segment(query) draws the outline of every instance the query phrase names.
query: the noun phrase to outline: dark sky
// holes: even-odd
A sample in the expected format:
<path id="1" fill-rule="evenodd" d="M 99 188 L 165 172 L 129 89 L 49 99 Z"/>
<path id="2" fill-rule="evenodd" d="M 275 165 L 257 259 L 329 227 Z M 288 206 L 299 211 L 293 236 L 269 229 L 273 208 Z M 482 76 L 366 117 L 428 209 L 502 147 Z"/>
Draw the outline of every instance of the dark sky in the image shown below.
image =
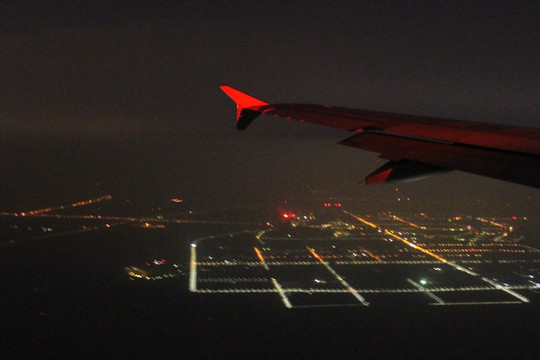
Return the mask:
<path id="1" fill-rule="evenodd" d="M 95 191 L 160 198 L 180 197 L 210 205 L 263 200 L 276 196 L 317 193 L 383 199 L 395 198 L 394 188 L 358 185 L 368 173 L 384 163 L 377 155 L 335 145 L 349 134 L 272 117 L 260 117 L 245 133 L 235 131 L 235 106 L 218 88 L 226 83 L 270 102 L 322 103 L 357 108 L 539 127 L 540 101 L 540 4 L 536 1 L 448 1 L 426 2 L 394 1 L 318 1 L 204 2 L 100 1 L 12 2 L 2 2 L 0 14 L 0 85 L 2 196 L 7 204 L 49 202 L 57 197 L 80 198 Z M 400 187 L 400 193 L 421 200 L 452 200 L 493 202 L 497 206 L 539 200 L 538 190 L 457 172 Z"/>

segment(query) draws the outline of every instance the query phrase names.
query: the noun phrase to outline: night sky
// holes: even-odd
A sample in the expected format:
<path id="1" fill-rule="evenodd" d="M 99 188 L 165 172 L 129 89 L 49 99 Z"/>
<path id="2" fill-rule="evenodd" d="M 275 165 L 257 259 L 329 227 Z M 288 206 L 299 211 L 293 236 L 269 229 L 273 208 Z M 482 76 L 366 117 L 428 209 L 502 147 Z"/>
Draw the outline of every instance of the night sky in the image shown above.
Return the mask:
<path id="1" fill-rule="evenodd" d="M 39 206 L 104 193 L 152 199 L 178 197 L 203 206 L 220 206 L 288 197 L 345 196 L 386 200 L 396 197 L 394 187 L 366 187 L 362 178 L 385 162 L 374 154 L 336 145 L 347 133 L 271 117 L 260 117 L 244 132 L 235 131 L 235 104 L 219 90 L 219 85 L 230 85 L 271 103 L 314 103 L 458 119 L 538 127 L 540 108 L 540 4 L 536 1 L 441 1 L 433 2 L 387 1 L 331 1 L 205 2 L 97 1 L 3 2 L 0 16 L 1 152 L 1 196 L 6 208 Z M 457 172 L 398 187 L 400 192 L 419 201 L 458 201 L 467 211 L 467 201 L 485 201 L 497 207 L 539 200 L 538 190 Z"/>

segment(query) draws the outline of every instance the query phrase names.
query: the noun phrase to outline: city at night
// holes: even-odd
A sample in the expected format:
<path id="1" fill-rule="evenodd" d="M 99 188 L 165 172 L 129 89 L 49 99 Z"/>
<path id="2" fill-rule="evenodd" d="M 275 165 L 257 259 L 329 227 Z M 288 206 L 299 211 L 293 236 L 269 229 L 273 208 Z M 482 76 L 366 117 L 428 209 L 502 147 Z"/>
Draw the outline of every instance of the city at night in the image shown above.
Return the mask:
<path id="1" fill-rule="evenodd" d="M 454 2 L 415 3 L 388 1 L 332 2 L 123 2 L 9 1 L 2 4 L 0 74 L 1 93 L 0 176 L 0 358 L 13 359 L 193 358 L 198 359 L 339 359 L 362 358 L 536 359 L 539 350 L 540 266 L 539 26 L 540 6 L 534 1 Z"/>

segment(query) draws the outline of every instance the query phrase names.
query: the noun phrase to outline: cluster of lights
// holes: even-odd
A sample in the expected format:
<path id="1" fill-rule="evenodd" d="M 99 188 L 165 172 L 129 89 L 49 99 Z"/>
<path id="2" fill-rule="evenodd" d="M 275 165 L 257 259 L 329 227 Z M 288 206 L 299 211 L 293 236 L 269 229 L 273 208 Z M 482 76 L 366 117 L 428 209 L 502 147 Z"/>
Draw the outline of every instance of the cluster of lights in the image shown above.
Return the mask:
<path id="1" fill-rule="evenodd" d="M 185 275 L 185 272 L 181 269 L 180 269 L 178 264 L 172 264 L 176 271 L 171 270 L 170 272 L 157 275 L 151 276 L 145 271 L 132 266 L 128 268 L 125 268 L 131 270 L 127 272 L 128 276 L 132 279 L 137 278 L 135 279 L 155 280 L 159 280 L 163 279 L 176 277 L 181 275 Z M 166 261 L 163 259 L 161 260 L 154 260 L 154 264 L 160 265 Z"/>
<path id="2" fill-rule="evenodd" d="M 340 203 L 324 203 L 324 207 L 342 207 L 342 204 Z"/>
<path id="3" fill-rule="evenodd" d="M 179 270 L 178 273 L 180 274 L 171 273 L 154 276 L 150 276 L 146 275 L 138 274 L 134 272 L 129 272 L 128 274 L 131 278 L 135 278 L 149 280 L 159 280 L 167 278 L 172 278 L 180 275 L 185 275 L 185 273 L 184 273 Z"/>

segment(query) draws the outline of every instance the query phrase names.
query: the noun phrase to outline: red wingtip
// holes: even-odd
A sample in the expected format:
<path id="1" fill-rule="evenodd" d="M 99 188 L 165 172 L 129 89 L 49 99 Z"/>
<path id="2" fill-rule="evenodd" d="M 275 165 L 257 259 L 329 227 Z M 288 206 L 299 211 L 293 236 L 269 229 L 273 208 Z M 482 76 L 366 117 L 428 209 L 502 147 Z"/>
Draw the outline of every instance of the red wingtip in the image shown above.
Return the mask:
<path id="1" fill-rule="evenodd" d="M 237 105 L 237 119 L 238 119 L 242 110 L 245 109 L 257 111 L 263 106 L 269 105 L 267 103 L 233 88 L 229 86 L 220 86 L 220 89 L 228 95 Z"/>

